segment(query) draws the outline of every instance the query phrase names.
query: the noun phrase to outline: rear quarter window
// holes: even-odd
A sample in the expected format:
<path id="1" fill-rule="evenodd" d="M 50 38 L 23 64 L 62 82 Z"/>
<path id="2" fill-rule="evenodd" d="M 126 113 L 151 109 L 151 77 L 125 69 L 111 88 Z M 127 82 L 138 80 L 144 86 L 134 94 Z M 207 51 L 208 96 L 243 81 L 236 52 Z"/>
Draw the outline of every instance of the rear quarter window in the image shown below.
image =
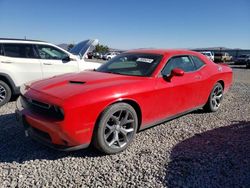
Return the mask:
<path id="1" fill-rule="evenodd" d="M 9 57 L 26 58 L 36 58 L 37 56 L 34 51 L 33 46 L 34 45 L 28 44 L 7 44 L 7 43 L 2 45 L 4 49 L 4 55 Z"/>
<path id="2" fill-rule="evenodd" d="M 199 69 L 205 65 L 205 63 L 199 58 L 195 56 L 192 56 L 193 61 L 196 67 L 196 69 Z"/>
<path id="3" fill-rule="evenodd" d="M 12 44 L 4 44 L 5 56 L 14 57 L 20 57 L 20 55 L 21 55 L 19 51 L 20 49 L 21 48 L 16 45 Z"/>

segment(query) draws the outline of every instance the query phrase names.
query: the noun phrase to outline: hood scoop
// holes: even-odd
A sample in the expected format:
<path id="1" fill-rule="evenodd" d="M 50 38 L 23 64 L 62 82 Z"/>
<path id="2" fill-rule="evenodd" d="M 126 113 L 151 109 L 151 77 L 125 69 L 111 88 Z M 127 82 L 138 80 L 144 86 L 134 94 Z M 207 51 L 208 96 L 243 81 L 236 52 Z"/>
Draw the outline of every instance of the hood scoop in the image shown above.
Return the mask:
<path id="1" fill-rule="evenodd" d="M 87 82 L 79 81 L 74 81 L 72 80 L 68 82 L 71 84 L 75 84 L 82 85 L 86 83 Z"/>

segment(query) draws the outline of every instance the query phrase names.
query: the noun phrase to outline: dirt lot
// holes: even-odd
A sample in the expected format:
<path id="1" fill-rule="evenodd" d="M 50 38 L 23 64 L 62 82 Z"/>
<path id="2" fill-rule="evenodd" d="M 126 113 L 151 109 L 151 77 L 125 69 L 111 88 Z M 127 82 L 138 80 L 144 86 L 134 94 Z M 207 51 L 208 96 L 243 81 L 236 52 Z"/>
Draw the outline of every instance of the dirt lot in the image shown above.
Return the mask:
<path id="1" fill-rule="evenodd" d="M 80 187 L 78 186 L 87 187 L 118 187 L 199 187 L 250 187 L 250 69 L 246 69 L 240 66 L 233 67 L 234 73 L 234 83 L 232 88 L 226 95 L 219 111 L 215 113 L 204 113 L 200 110 L 194 112 L 171 121 L 154 127 L 139 133 L 131 146 L 124 152 L 117 155 L 105 156 L 90 148 L 85 150 L 68 153 L 60 152 L 49 149 L 25 137 L 22 129 L 16 122 L 14 113 L 15 109 L 15 102 L 10 103 L 0 108 L 0 187 Z"/>

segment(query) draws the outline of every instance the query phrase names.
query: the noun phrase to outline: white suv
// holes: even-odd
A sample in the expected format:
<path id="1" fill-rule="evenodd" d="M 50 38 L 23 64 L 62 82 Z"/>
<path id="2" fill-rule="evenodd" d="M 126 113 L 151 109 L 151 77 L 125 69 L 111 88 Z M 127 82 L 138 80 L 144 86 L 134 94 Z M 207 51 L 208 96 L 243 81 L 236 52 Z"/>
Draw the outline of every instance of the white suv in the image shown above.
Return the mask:
<path id="1" fill-rule="evenodd" d="M 6 103 L 10 100 L 11 96 L 19 94 L 19 89 L 22 84 L 35 80 L 41 79 L 61 74 L 72 72 L 78 72 L 87 69 L 94 69 L 99 67 L 101 63 L 89 62 L 85 61 L 84 58 L 88 52 L 91 48 L 99 42 L 96 40 L 87 40 L 82 42 L 78 44 L 72 49 L 72 54 L 62 49 L 55 45 L 46 42 L 31 40 L 7 39 L 0 39 L 0 107 Z"/>
<path id="2" fill-rule="evenodd" d="M 207 58 L 213 61 L 214 61 L 214 54 L 212 52 L 208 51 L 203 51 L 205 52 L 199 52 L 201 53 L 206 56 L 207 56 Z"/>

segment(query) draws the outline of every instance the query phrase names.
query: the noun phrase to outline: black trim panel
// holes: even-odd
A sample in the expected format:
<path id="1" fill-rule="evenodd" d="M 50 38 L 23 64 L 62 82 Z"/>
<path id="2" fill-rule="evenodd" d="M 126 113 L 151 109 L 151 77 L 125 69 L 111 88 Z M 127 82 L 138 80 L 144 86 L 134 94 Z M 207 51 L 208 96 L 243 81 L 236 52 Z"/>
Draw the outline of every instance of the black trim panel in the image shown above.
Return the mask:
<path id="1" fill-rule="evenodd" d="M 140 127 L 139 131 L 141 131 L 152 127 L 168 121 L 175 119 L 179 117 L 187 114 L 191 112 L 199 109 L 203 107 L 205 105 L 202 105 L 194 108 L 181 113 L 179 113 L 175 115 L 168 117 L 158 121 L 148 124 L 145 125 Z"/>
<path id="2" fill-rule="evenodd" d="M 70 151 L 74 151 L 87 148 L 90 144 L 85 144 L 74 146 L 66 146 L 53 144 L 49 141 L 46 139 L 45 139 L 38 134 L 33 130 L 34 129 L 30 127 L 26 129 L 25 130 L 25 134 L 30 137 L 34 140 L 38 142 L 51 148 L 56 150 L 69 152 Z"/>

